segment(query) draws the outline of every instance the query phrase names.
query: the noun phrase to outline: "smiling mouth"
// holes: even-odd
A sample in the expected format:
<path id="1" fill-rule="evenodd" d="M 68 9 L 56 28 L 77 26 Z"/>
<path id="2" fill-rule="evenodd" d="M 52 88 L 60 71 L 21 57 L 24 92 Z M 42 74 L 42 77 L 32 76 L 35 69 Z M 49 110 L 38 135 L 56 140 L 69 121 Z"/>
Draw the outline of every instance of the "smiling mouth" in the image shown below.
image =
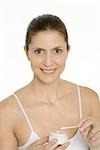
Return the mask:
<path id="1" fill-rule="evenodd" d="M 55 72 L 56 69 L 42 69 L 40 68 L 43 72 L 47 74 L 51 74 Z"/>

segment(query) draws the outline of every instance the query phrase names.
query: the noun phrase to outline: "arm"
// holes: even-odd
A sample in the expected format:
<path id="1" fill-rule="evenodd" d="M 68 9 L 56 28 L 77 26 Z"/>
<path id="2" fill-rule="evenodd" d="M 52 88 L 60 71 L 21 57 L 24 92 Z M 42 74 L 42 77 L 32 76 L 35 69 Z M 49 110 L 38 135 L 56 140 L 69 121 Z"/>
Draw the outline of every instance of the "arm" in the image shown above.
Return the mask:
<path id="1" fill-rule="evenodd" d="M 13 117 L 11 113 L 11 111 L 9 107 L 5 102 L 1 102 L 0 105 L 0 149 L 3 150 L 16 150 L 17 148 L 17 141 L 14 134 L 13 129 Z"/>
<path id="2" fill-rule="evenodd" d="M 94 118 L 98 121 L 100 122 L 100 103 L 99 98 L 96 92 L 90 90 L 90 116 Z"/>
<path id="3" fill-rule="evenodd" d="M 80 91 L 82 91 L 83 102 L 84 106 L 84 111 L 86 111 L 85 116 L 85 118 L 81 120 L 79 126 L 80 126 L 79 128 L 80 132 L 87 141 L 90 147 L 90 150 L 99 150 L 100 148 L 100 104 L 98 96 L 95 92 L 87 88 L 84 89 L 84 88 Z M 87 112 L 86 110 L 88 110 L 88 114 Z"/>

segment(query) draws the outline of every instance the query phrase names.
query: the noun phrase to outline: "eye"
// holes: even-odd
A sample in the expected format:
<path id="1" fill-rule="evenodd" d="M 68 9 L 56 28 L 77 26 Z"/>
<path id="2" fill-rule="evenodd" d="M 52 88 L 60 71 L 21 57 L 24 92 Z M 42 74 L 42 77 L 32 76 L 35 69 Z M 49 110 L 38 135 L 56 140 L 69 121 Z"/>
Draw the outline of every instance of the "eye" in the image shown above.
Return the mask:
<path id="1" fill-rule="evenodd" d="M 59 48 L 53 50 L 55 54 L 59 54 L 62 53 L 62 49 L 57 49 Z"/>
<path id="2" fill-rule="evenodd" d="M 37 49 L 33 52 L 38 55 L 40 54 L 43 54 L 43 50 L 41 49 Z"/>

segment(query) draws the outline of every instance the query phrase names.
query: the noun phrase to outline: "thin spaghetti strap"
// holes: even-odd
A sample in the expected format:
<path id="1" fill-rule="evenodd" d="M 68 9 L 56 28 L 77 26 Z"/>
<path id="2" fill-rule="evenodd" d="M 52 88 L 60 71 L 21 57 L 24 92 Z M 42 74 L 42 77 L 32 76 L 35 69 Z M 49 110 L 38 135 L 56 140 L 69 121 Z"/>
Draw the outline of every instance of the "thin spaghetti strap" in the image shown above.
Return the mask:
<path id="1" fill-rule="evenodd" d="M 81 120 L 83 115 L 82 112 L 82 101 L 81 97 L 80 88 L 78 84 L 77 86 L 78 97 L 79 103 L 79 110 L 80 118 Z"/>
<path id="2" fill-rule="evenodd" d="M 33 132 L 33 129 L 29 119 L 28 118 L 28 117 L 20 101 L 17 95 L 14 93 L 13 95 L 16 99 L 24 115 L 29 126 L 32 132 Z"/>

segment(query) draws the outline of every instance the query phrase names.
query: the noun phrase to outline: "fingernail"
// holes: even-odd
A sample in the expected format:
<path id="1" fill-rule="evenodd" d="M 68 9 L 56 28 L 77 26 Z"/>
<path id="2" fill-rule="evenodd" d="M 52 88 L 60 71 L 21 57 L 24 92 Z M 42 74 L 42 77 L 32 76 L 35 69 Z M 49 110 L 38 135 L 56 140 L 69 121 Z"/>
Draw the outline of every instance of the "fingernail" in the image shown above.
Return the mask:
<path id="1" fill-rule="evenodd" d="M 83 129 L 81 128 L 78 130 L 83 131 Z"/>
<path id="2" fill-rule="evenodd" d="M 64 144 L 64 148 L 65 146 L 67 148 L 70 144 L 70 142 L 68 142 Z"/>
<path id="3" fill-rule="evenodd" d="M 53 142 L 56 143 L 57 141 L 57 139 L 54 139 Z"/>
<path id="4" fill-rule="evenodd" d="M 82 131 L 86 128 L 79 128 L 80 131 Z"/>

